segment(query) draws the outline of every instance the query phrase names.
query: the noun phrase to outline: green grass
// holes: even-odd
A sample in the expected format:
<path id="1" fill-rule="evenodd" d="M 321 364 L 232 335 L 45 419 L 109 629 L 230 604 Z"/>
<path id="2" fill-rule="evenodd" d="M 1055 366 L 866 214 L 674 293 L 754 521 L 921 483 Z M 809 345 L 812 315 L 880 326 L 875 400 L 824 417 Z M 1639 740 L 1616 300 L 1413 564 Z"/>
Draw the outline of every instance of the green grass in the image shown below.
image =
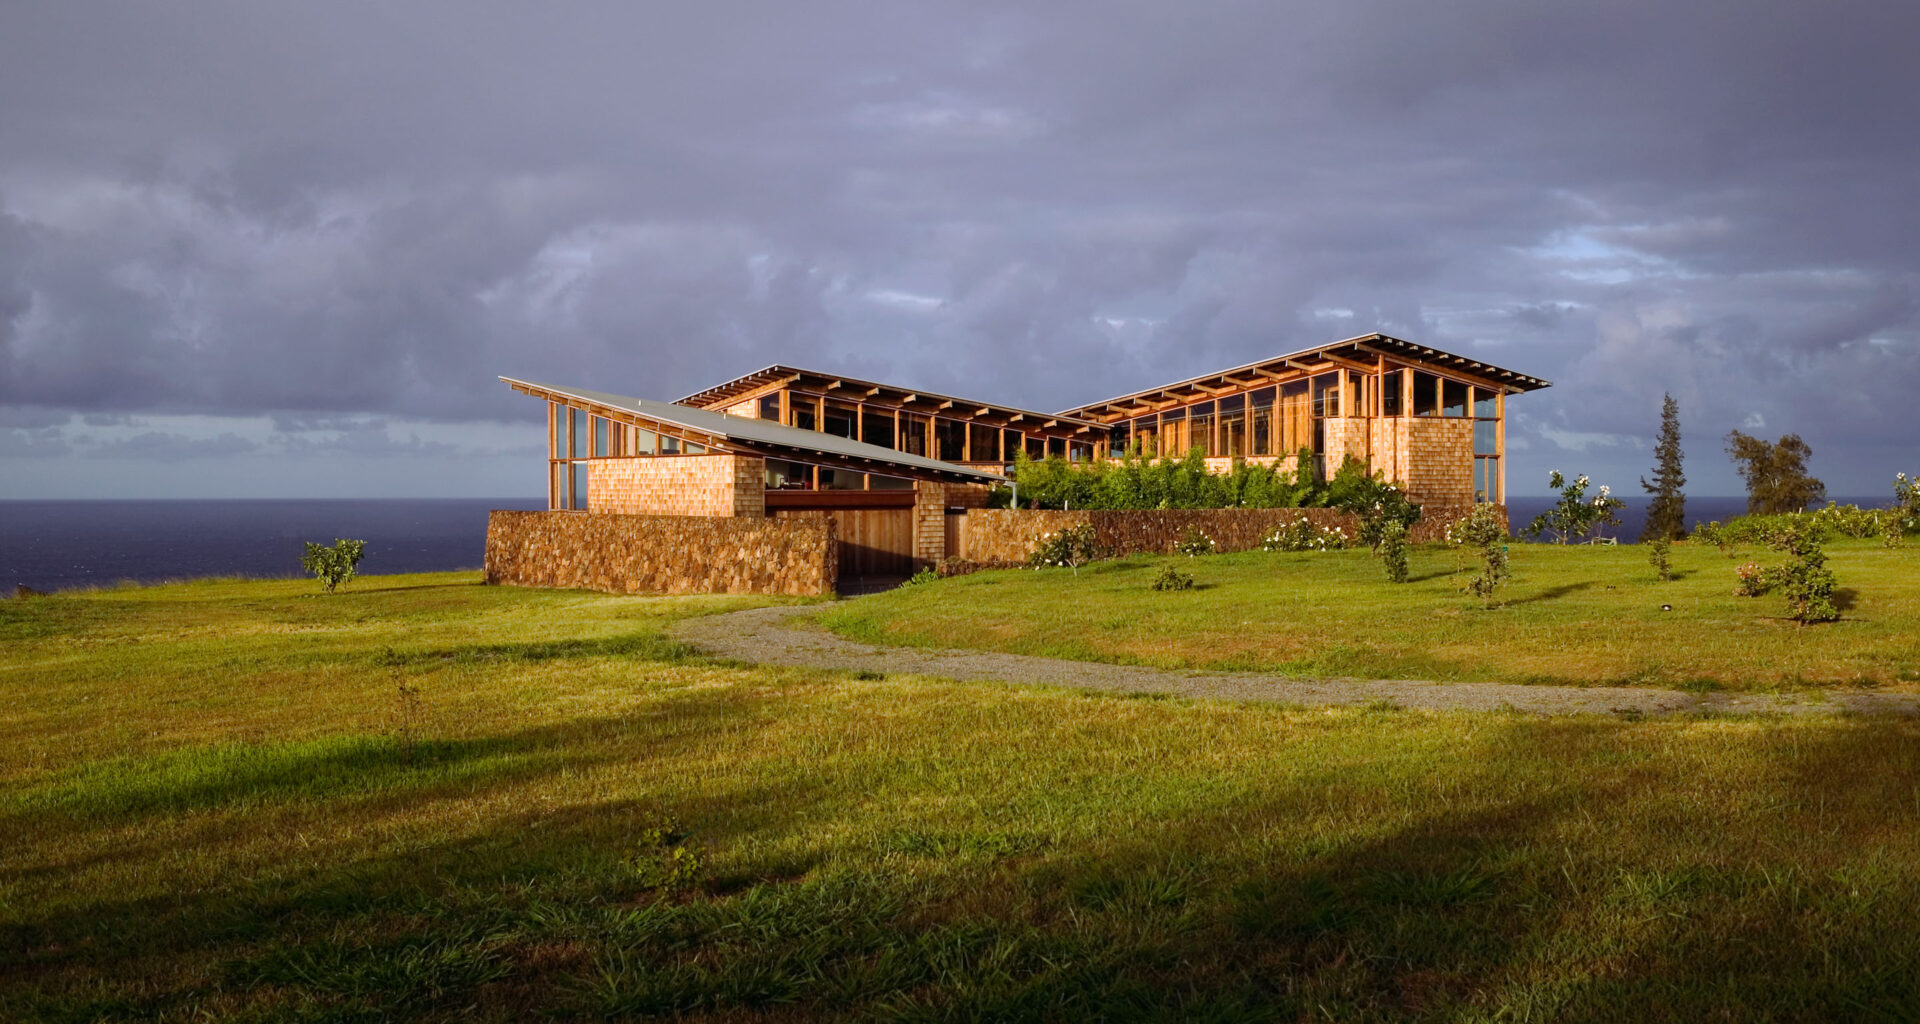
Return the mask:
<path id="1" fill-rule="evenodd" d="M 484 587 L 445 575 L 363 579 L 329 598 L 300 583 L 196 583 L 0 604 L 0 1021 L 329 1021 L 517 1019 L 870 1020 L 1910 1020 L 1919 1001 L 1920 724 L 1894 719 L 1534 719 L 1512 714 L 1426 714 L 1385 707 L 1317 711 L 711 664 L 662 637 L 668 620 L 748 604 L 743 598 L 638 598 Z"/>
<path id="2" fill-rule="evenodd" d="M 1187 558 L 1136 557 L 1069 570 L 987 572 L 836 605 L 821 617 L 830 629 L 865 641 L 920 646 L 982 648 L 1032 655 L 1178 668 L 1264 671 L 1288 675 L 1535 683 L 1645 685 L 1737 690 L 1866 685 L 1901 691 L 1920 688 L 1920 548 L 1885 549 L 1876 542 L 1844 541 L 1829 546 L 1844 618 L 1836 623 L 1805 628 L 1787 618 L 1784 599 L 1734 597 L 1734 566 L 1747 559 L 1776 560 L 1771 552 L 1746 550 L 1731 558 L 1713 547 L 1675 545 L 1673 582 L 1657 581 L 1641 546 L 1513 545 L 1514 578 L 1488 610 L 1456 589 L 1457 552 L 1439 546 L 1413 549 L 1409 584 L 1390 585 L 1370 552 L 1244 553 Z M 1148 584 L 1168 561 L 1195 575 L 1195 591 L 1155 593 Z"/>

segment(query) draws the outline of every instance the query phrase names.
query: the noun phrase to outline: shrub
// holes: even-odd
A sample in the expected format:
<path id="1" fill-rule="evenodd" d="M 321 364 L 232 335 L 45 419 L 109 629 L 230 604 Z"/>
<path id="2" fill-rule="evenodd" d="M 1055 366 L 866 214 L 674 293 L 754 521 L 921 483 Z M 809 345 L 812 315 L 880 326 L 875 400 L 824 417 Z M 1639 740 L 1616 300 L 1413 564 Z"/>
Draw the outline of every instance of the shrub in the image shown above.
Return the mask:
<path id="1" fill-rule="evenodd" d="M 1388 580 L 1395 583 L 1406 583 L 1409 577 L 1408 554 L 1408 525 L 1395 519 L 1390 519 L 1383 524 L 1381 537 L 1377 550 Z"/>
<path id="2" fill-rule="evenodd" d="M 933 567 L 923 567 L 902 583 L 902 586 L 919 586 L 935 582 L 941 578 L 939 574 Z"/>
<path id="3" fill-rule="evenodd" d="M 1663 582 L 1673 580 L 1673 575 L 1670 559 L 1671 539 L 1663 533 L 1654 537 L 1648 544 L 1648 556 L 1649 562 L 1655 570 L 1658 579 Z"/>
<path id="4" fill-rule="evenodd" d="M 1028 565 L 1033 568 L 1066 567 L 1077 573 L 1078 567 L 1098 556 L 1096 532 L 1089 523 L 1046 534 L 1029 554 Z"/>
<path id="5" fill-rule="evenodd" d="M 1460 547 L 1473 549 L 1481 563 L 1480 571 L 1460 583 L 1460 590 L 1482 598 L 1484 607 L 1490 607 L 1496 589 L 1510 578 L 1506 525 L 1500 507 L 1490 504 L 1476 504 L 1470 513 L 1454 522 L 1447 531 L 1448 542 Z"/>
<path id="6" fill-rule="evenodd" d="M 1188 526 L 1174 546 L 1177 552 L 1191 557 L 1213 553 L 1216 545 L 1211 537 L 1193 526 Z"/>
<path id="7" fill-rule="evenodd" d="M 1838 582 L 1827 567 L 1819 532 L 1803 521 L 1797 520 L 1773 536 L 1769 546 L 1788 554 L 1788 561 L 1769 570 L 1772 584 L 1786 597 L 1793 617 L 1803 625 L 1836 620 L 1841 616 L 1832 599 Z"/>
<path id="8" fill-rule="evenodd" d="M 1906 533 L 1920 533 L 1920 475 L 1909 477 L 1904 471 L 1896 476 L 1893 487 L 1895 503 L 1894 511 L 1901 527 Z"/>
<path id="9" fill-rule="evenodd" d="M 1550 487 L 1560 493 L 1560 499 L 1554 507 L 1534 519 L 1523 531 L 1530 538 L 1537 538 L 1543 532 L 1553 532 L 1558 542 L 1564 544 L 1575 538 L 1587 538 L 1602 525 L 1620 525 L 1616 511 L 1624 506 L 1624 501 L 1610 497 L 1610 488 L 1603 485 L 1596 496 L 1590 499 L 1585 496 L 1591 480 L 1584 473 L 1570 483 L 1556 470 L 1550 473 Z"/>
<path id="10" fill-rule="evenodd" d="M 1277 527 L 1262 540 L 1262 549 L 1268 551 L 1284 551 L 1339 550 L 1348 546 L 1348 538 L 1344 528 L 1315 526 L 1306 516 L 1300 515 Z"/>
<path id="11" fill-rule="evenodd" d="M 1194 580 L 1191 574 L 1182 571 L 1171 565 L 1163 567 L 1151 584 L 1151 589 L 1158 591 L 1176 591 L 1193 589 Z"/>
<path id="12" fill-rule="evenodd" d="M 1210 473 L 1198 448 L 1180 457 L 1145 458 L 1131 449 L 1120 458 L 1075 464 L 1057 456 L 1033 461 L 1020 452 L 1014 462 L 1019 502 L 1046 508 L 1099 509 L 1163 509 L 1307 507 L 1324 506 L 1327 487 L 1316 475 L 1315 461 L 1309 449 L 1296 456 L 1296 469 L 1290 472 L 1237 461 L 1227 474 Z"/>
<path id="13" fill-rule="evenodd" d="M 1771 575 L 1756 562 L 1749 561 L 1736 568 L 1736 584 L 1733 592 L 1736 596 L 1751 597 L 1763 596 L 1771 587 Z"/>
<path id="14" fill-rule="evenodd" d="M 327 593 L 333 593 L 338 585 L 351 581 L 364 552 L 365 541 L 336 538 L 335 543 L 330 548 L 308 541 L 301 559 L 302 569 L 318 578 L 322 582 Z"/>

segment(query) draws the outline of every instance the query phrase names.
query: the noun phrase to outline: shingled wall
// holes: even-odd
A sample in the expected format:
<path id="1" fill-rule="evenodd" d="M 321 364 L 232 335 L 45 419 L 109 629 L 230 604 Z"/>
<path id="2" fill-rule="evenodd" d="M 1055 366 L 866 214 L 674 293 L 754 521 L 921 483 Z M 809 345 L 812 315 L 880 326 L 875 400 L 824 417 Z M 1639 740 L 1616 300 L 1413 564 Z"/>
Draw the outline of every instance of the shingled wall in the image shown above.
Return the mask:
<path id="1" fill-rule="evenodd" d="M 741 593 L 815 596 L 833 593 L 837 582 L 838 554 L 833 521 L 825 515 L 774 519 L 720 516 L 636 515 L 566 512 L 493 511 L 490 515 L 484 568 L 488 584 L 584 589 L 616 593 Z"/>

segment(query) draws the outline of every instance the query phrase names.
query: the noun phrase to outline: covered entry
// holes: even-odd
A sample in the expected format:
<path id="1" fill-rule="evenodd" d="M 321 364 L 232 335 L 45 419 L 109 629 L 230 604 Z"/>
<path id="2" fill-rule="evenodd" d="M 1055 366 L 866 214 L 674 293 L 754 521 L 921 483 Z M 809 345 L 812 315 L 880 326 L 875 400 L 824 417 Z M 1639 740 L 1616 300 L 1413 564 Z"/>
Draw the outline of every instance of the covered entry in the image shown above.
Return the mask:
<path id="1" fill-rule="evenodd" d="M 776 517 L 823 514 L 835 520 L 840 587 L 843 593 L 890 585 L 914 574 L 914 491 L 905 490 L 856 491 L 772 490 L 765 493 L 768 513 Z"/>

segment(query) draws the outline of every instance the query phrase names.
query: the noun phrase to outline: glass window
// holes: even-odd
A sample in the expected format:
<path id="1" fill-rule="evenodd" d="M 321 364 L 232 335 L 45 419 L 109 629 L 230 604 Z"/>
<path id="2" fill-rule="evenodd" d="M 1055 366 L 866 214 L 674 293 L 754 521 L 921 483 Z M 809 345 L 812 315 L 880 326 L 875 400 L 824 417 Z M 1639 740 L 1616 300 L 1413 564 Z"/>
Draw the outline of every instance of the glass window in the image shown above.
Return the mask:
<path id="1" fill-rule="evenodd" d="M 901 413 L 899 423 L 900 440 L 897 449 L 910 454 L 922 456 L 927 455 L 927 422 L 925 417 L 909 413 Z"/>
<path id="2" fill-rule="evenodd" d="M 825 411 L 824 433 L 850 439 L 857 439 L 856 430 L 857 412 L 852 406 L 836 402 L 829 402 Z"/>
<path id="3" fill-rule="evenodd" d="M 1476 455 L 1493 455 L 1497 454 L 1499 420 L 1475 420 L 1473 424 L 1474 430 L 1474 451 Z"/>
<path id="4" fill-rule="evenodd" d="M 571 495 L 572 495 L 570 507 L 576 510 L 584 510 L 589 508 L 589 463 L 570 463 L 572 479 Z"/>
<path id="5" fill-rule="evenodd" d="M 1066 443 L 1065 439 L 1055 437 L 1047 439 L 1047 454 L 1050 456 L 1056 456 L 1064 458 L 1066 451 Z"/>
<path id="6" fill-rule="evenodd" d="M 1236 395 L 1218 400 L 1219 430 L 1219 455 L 1230 457 L 1247 455 L 1246 412 L 1247 399 L 1245 395 Z"/>
<path id="7" fill-rule="evenodd" d="M 657 450 L 657 435 L 652 431 L 644 429 L 635 428 L 629 439 L 629 453 L 636 455 L 654 455 Z"/>
<path id="8" fill-rule="evenodd" d="M 1165 457 L 1178 458 L 1184 456 L 1189 446 L 1189 438 L 1187 416 L 1188 410 L 1183 407 L 1178 409 L 1166 411 L 1160 414 L 1160 450 Z"/>
<path id="9" fill-rule="evenodd" d="M 1413 416 L 1434 416 L 1439 414 L 1439 379 L 1432 374 L 1416 371 L 1414 375 Z"/>
<path id="10" fill-rule="evenodd" d="M 1040 437 L 1030 436 L 1025 439 L 1027 457 L 1031 460 L 1036 461 L 1044 459 L 1046 455 L 1046 440 Z"/>
<path id="11" fill-rule="evenodd" d="M 688 455 L 701 455 L 708 453 L 708 448 L 700 444 L 691 442 L 683 442 L 684 453 Z"/>
<path id="12" fill-rule="evenodd" d="M 1256 456 L 1273 454 L 1273 409 L 1276 389 L 1268 387 L 1253 391 L 1248 396 L 1250 430 L 1248 453 Z"/>
<path id="13" fill-rule="evenodd" d="M 866 443 L 892 449 L 894 445 L 895 426 L 892 411 L 863 406 L 861 413 L 862 426 L 860 440 Z"/>
<path id="14" fill-rule="evenodd" d="M 811 467 L 805 464 L 785 460 L 767 459 L 765 465 L 765 486 L 769 489 L 787 490 L 806 489 L 811 488 Z"/>
<path id="15" fill-rule="evenodd" d="M 565 458 L 568 454 L 566 407 L 556 403 L 550 403 L 550 429 L 552 433 L 550 458 Z"/>
<path id="16" fill-rule="evenodd" d="M 1130 446 L 1136 448 L 1143 457 L 1153 457 L 1157 455 L 1156 442 L 1158 435 L 1158 417 L 1151 414 L 1134 419 L 1131 424 L 1129 442 Z"/>
<path id="17" fill-rule="evenodd" d="M 789 425 L 806 430 L 817 430 L 815 399 L 809 396 L 794 395 L 789 400 Z"/>
<path id="18" fill-rule="evenodd" d="M 658 436 L 659 446 L 658 455 L 677 455 L 681 453 L 680 448 L 681 442 L 678 438 L 662 434 Z"/>
<path id="19" fill-rule="evenodd" d="M 1473 416 L 1481 418 L 1494 418 L 1498 416 L 1497 392 L 1489 389 L 1476 387 L 1473 392 L 1474 406 Z"/>
<path id="20" fill-rule="evenodd" d="M 1199 448 L 1203 457 L 1215 454 L 1214 442 L 1212 432 L 1215 420 L 1216 402 L 1208 401 L 1195 404 L 1189 407 L 1190 448 Z"/>
<path id="21" fill-rule="evenodd" d="M 1498 475 L 1499 459 L 1490 457 L 1475 458 L 1475 500 L 1484 502 L 1501 500 L 1498 491 Z"/>
<path id="22" fill-rule="evenodd" d="M 968 457 L 973 462 L 994 462 L 1000 460 L 1000 429 L 976 422 L 969 424 L 970 446 Z"/>
<path id="23" fill-rule="evenodd" d="M 1093 447 L 1090 443 L 1077 441 L 1073 441 L 1068 444 L 1068 460 L 1074 462 L 1092 461 L 1093 453 Z"/>
<path id="24" fill-rule="evenodd" d="M 824 467 L 820 468 L 820 490 L 864 490 L 865 474 L 842 469 L 830 469 Z"/>
<path id="25" fill-rule="evenodd" d="M 935 418 L 934 423 L 935 457 L 943 461 L 955 462 L 962 461 L 964 454 L 964 424 L 947 418 Z"/>
<path id="26" fill-rule="evenodd" d="M 760 419 L 775 422 L 779 422 L 780 393 L 776 392 L 761 397 L 758 402 L 757 412 Z"/>
<path id="27" fill-rule="evenodd" d="M 1443 400 L 1442 415 L 1450 417 L 1463 417 L 1467 414 L 1468 394 L 1468 387 L 1465 383 L 1443 378 Z"/>
<path id="28" fill-rule="evenodd" d="M 1275 455 L 1292 456 L 1302 448 L 1312 446 L 1313 417 L 1309 383 L 1305 380 L 1297 380 L 1279 386 L 1279 402 L 1276 415 L 1276 439 Z"/>
<path id="29" fill-rule="evenodd" d="M 1312 377 L 1312 413 L 1315 417 L 1340 416 L 1340 374 L 1336 372 Z"/>
<path id="30" fill-rule="evenodd" d="M 582 410 L 569 408 L 569 427 L 572 438 L 572 456 L 578 458 L 588 457 L 591 436 L 587 414 Z"/>
<path id="31" fill-rule="evenodd" d="M 593 451 L 595 457 L 607 457 L 610 453 L 610 425 L 608 420 L 598 417 L 593 417 L 594 443 Z"/>
<path id="32" fill-rule="evenodd" d="M 867 482 L 868 488 L 872 490 L 911 490 L 915 484 L 912 480 L 875 474 L 869 474 Z"/>
<path id="33" fill-rule="evenodd" d="M 1014 454 L 1020 450 L 1023 444 L 1023 436 L 1019 430 L 1007 429 L 1002 434 L 1001 462 L 1011 462 Z"/>
<path id="34" fill-rule="evenodd" d="M 1381 381 L 1381 393 L 1382 415 L 1390 417 L 1402 416 L 1402 389 L 1405 375 L 1402 371 L 1394 370 L 1386 372 Z"/>

